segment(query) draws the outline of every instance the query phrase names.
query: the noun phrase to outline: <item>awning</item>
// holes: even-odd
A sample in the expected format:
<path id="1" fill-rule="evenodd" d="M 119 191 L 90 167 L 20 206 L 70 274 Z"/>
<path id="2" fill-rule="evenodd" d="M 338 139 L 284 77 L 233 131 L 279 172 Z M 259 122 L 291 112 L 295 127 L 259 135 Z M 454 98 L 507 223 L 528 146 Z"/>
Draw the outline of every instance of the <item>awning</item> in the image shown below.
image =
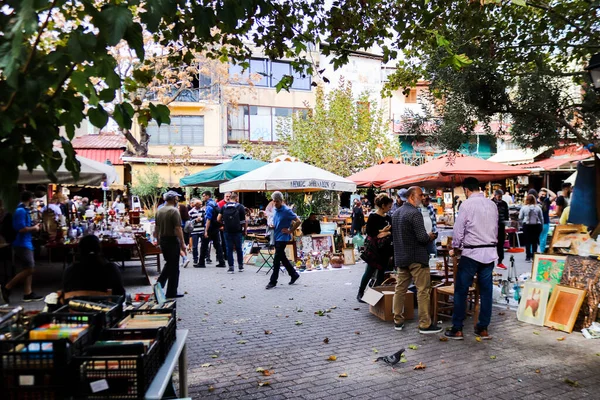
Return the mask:
<path id="1" fill-rule="evenodd" d="M 255 160 L 251 157 L 243 154 L 238 154 L 230 161 L 202 171 L 190 176 L 180 179 L 180 187 L 191 186 L 207 186 L 212 187 L 228 181 L 265 165 L 268 163 L 259 160 Z"/>
<path id="2" fill-rule="evenodd" d="M 498 153 L 487 159 L 489 161 L 506 164 L 507 165 L 516 165 L 529 164 L 534 162 L 535 157 L 541 154 L 547 150 L 547 148 L 542 148 L 537 150 L 525 149 L 515 149 L 505 150 Z"/>
<path id="3" fill-rule="evenodd" d="M 569 170 L 575 170 L 574 166 L 570 166 L 571 162 L 572 163 L 589 158 L 591 154 L 581 154 L 566 156 L 553 157 L 532 163 L 528 164 L 522 165 L 522 167 L 535 171 L 549 171 L 562 169 L 559 167 L 568 166 L 572 168 L 565 168 Z"/>
<path id="4" fill-rule="evenodd" d="M 358 184 L 356 186 L 367 187 L 379 187 L 391 180 L 400 178 L 412 175 L 416 168 L 408 165 L 395 163 L 383 163 L 370 167 L 346 178 Z"/>

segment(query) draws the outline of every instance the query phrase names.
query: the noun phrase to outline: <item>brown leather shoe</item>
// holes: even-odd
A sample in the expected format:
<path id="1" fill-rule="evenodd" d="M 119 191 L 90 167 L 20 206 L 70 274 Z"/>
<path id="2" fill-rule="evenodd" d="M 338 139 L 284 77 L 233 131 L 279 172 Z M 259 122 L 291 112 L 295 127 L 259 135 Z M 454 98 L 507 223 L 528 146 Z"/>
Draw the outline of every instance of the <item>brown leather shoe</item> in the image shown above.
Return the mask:
<path id="1" fill-rule="evenodd" d="M 487 329 L 481 329 L 475 328 L 475 336 L 480 338 L 482 340 L 491 340 L 492 338 L 492 336 L 488 333 Z"/>

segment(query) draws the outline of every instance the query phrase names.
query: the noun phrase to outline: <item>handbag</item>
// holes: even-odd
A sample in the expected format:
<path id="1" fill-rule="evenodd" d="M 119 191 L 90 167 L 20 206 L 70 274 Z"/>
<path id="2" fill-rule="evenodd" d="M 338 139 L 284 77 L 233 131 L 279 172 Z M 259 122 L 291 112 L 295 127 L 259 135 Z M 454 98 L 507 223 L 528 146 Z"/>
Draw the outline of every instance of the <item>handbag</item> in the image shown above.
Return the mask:
<path id="1" fill-rule="evenodd" d="M 186 221 L 184 225 L 183 231 L 186 233 L 190 233 L 193 231 L 194 227 L 194 220 L 190 219 L 191 220 Z"/>

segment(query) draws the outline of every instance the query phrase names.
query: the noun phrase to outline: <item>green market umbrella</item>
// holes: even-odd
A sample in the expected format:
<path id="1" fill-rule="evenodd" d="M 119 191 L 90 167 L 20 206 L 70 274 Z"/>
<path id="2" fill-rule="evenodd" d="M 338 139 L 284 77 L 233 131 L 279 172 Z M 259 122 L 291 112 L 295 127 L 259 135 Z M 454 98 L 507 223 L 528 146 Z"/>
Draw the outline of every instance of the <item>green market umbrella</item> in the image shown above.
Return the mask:
<path id="1" fill-rule="evenodd" d="M 237 154 L 232 160 L 189 176 L 180 179 L 180 187 L 191 186 L 202 186 L 215 187 L 223 183 L 247 173 L 267 164 L 266 162 L 252 159 L 251 157 L 243 154 Z"/>

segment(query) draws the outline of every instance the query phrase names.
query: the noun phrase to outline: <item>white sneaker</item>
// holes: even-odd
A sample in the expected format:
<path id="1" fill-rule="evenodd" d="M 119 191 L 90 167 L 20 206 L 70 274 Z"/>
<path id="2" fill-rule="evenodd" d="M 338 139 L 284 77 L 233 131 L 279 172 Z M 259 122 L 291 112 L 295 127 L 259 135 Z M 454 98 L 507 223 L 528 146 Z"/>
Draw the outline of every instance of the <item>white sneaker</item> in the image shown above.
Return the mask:
<path id="1" fill-rule="evenodd" d="M 189 265 L 190 261 L 188 258 L 189 257 L 182 257 L 182 264 L 181 264 L 183 268 L 185 268 Z"/>

